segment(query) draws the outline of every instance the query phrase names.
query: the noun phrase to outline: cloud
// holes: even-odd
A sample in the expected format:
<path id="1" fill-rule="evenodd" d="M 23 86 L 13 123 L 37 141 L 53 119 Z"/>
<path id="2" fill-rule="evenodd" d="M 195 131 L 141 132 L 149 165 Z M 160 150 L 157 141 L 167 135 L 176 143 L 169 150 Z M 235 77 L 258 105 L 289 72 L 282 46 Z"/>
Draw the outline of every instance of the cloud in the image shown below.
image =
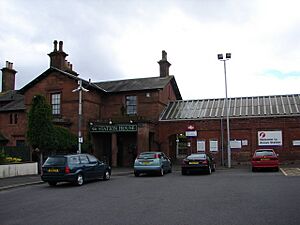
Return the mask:
<path id="1" fill-rule="evenodd" d="M 14 62 L 15 69 L 19 71 L 17 75 L 17 89 L 22 87 L 49 67 L 49 59 L 47 54 L 53 50 L 53 40 L 64 40 L 64 51 L 69 54 L 68 59 L 73 65 L 74 70 L 78 72 L 83 78 L 95 81 L 159 76 L 159 68 L 157 63 L 161 58 L 161 51 L 165 49 L 168 53 L 168 59 L 171 64 L 170 73 L 175 75 L 177 83 L 184 99 L 212 98 L 225 96 L 223 63 L 217 60 L 217 53 L 232 52 L 232 59 L 227 62 L 228 94 L 232 96 L 262 95 L 263 93 L 274 94 L 293 92 L 297 90 L 294 82 L 299 82 L 298 73 L 300 69 L 298 57 L 300 48 L 299 35 L 300 15 L 298 11 L 300 3 L 290 0 L 285 2 L 261 0 L 246 1 L 226 0 L 195 1 L 197 0 L 181 1 L 177 0 L 171 1 L 139 1 L 135 0 L 125 1 L 118 0 L 112 1 L 57 1 L 44 1 L 30 0 L 26 1 L 2 0 L 0 4 L 0 59 Z"/>

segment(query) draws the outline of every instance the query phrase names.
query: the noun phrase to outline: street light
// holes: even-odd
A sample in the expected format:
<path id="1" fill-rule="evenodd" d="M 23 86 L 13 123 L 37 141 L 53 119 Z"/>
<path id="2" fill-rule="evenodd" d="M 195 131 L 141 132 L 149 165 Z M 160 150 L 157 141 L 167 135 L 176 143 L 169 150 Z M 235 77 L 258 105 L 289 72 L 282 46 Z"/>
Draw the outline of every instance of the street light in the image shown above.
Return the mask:
<path id="1" fill-rule="evenodd" d="M 228 162 L 228 168 L 231 168 L 231 155 L 230 140 L 230 136 L 229 119 L 229 114 L 230 110 L 228 104 L 227 84 L 226 67 L 226 61 L 230 59 L 231 57 L 231 53 L 226 53 L 225 57 L 227 58 L 223 59 L 223 54 L 218 54 L 218 60 L 219 60 L 224 62 L 224 67 L 225 83 L 226 103 L 225 101 L 226 107 L 226 111 L 227 135 L 227 144 Z"/>
<path id="2" fill-rule="evenodd" d="M 82 79 L 78 80 L 78 83 L 79 87 L 71 91 L 74 92 L 79 92 L 79 103 L 78 120 L 78 149 L 77 153 L 81 154 L 81 143 L 83 143 L 83 139 L 81 133 L 82 114 L 82 91 L 86 92 L 90 91 L 86 89 L 82 86 Z"/>

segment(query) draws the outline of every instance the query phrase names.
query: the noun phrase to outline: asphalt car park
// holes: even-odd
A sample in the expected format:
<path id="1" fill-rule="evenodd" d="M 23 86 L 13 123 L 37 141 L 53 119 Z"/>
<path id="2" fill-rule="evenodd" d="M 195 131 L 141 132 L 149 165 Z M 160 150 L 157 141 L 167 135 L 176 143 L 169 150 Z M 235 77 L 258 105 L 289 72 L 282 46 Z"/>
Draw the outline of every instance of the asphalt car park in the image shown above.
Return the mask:
<path id="1" fill-rule="evenodd" d="M 160 176 L 147 175 L 136 178 L 133 173 L 121 176 L 112 176 L 109 182 L 90 181 L 85 185 L 79 187 L 66 183 L 62 183 L 55 188 L 49 187 L 47 183 L 0 191 L 0 205 L 1 209 L 0 216 L 2 224 L 41 224 L 45 225 L 56 224 L 70 224 L 74 225 L 81 224 L 89 225 L 96 224 L 120 224 L 125 225 L 138 224 L 143 225 L 162 224 L 166 225 L 221 224 L 241 224 L 245 225 L 260 224 L 270 224 L 274 225 L 285 224 L 294 225 L 299 224 L 300 218 L 299 210 L 300 200 L 300 178 L 293 176 L 284 176 L 283 172 L 265 171 L 253 173 L 250 166 L 229 169 L 217 167 L 216 172 L 211 175 L 201 174 L 189 176 L 182 176 L 180 169 L 174 168 L 173 172 Z"/>

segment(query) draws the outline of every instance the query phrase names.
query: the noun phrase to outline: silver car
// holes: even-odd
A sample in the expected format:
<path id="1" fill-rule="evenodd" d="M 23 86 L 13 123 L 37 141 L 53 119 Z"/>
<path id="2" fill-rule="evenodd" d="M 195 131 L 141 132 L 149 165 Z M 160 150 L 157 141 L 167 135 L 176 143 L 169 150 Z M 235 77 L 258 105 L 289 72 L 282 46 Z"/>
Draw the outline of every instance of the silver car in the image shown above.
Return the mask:
<path id="1" fill-rule="evenodd" d="M 155 173 L 161 176 L 168 172 L 172 172 L 172 164 L 170 159 L 162 152 L 143 152 L 139 154 L 134 163 L 134 174 L 137 178 L 141 173 L 147 173 L 147 174 L 151 173 Z"/>

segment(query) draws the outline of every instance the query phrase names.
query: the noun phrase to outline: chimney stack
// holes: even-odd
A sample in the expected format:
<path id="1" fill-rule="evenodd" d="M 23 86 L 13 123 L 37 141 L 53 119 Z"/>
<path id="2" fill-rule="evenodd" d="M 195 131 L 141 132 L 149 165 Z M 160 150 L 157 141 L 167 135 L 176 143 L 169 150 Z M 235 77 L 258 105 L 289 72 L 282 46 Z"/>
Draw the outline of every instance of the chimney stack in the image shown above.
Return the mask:
<path id="1" fill-rule="evenodd" d="M 63 50 L 63 42 L 61 41 L 59 41 L 59 48 L 57 52 L 57 40 L 56 40 L 52 43 L 54 43 L 54 48 L 53 52 L 52 52 L 48 54 L 50 58 L 50 67 L 55 67 L 59 69 L 64 70 L 66 69 L 65 64 L 65 59 L 68 55 Z"/>
<path id="2" fill-rule="evenodd" d="M 162 52 L 162 59 L 158 62 L 160 67 L 160 77 L 168 77 L 169 75 L 169 68 L 171 65 L 167 60 L 167 53 L 164 49 Z"/>
<path id="3" fill-rule="evenodd" d="M 15 90 L 15 75 L 17 72 L 17 71 L 13 69 L 13 63 L 6 61 L 6 67 L 5 67 L 1 69 L 2 73 L 2 92 L 10 91 L 11 90 Z"/>

